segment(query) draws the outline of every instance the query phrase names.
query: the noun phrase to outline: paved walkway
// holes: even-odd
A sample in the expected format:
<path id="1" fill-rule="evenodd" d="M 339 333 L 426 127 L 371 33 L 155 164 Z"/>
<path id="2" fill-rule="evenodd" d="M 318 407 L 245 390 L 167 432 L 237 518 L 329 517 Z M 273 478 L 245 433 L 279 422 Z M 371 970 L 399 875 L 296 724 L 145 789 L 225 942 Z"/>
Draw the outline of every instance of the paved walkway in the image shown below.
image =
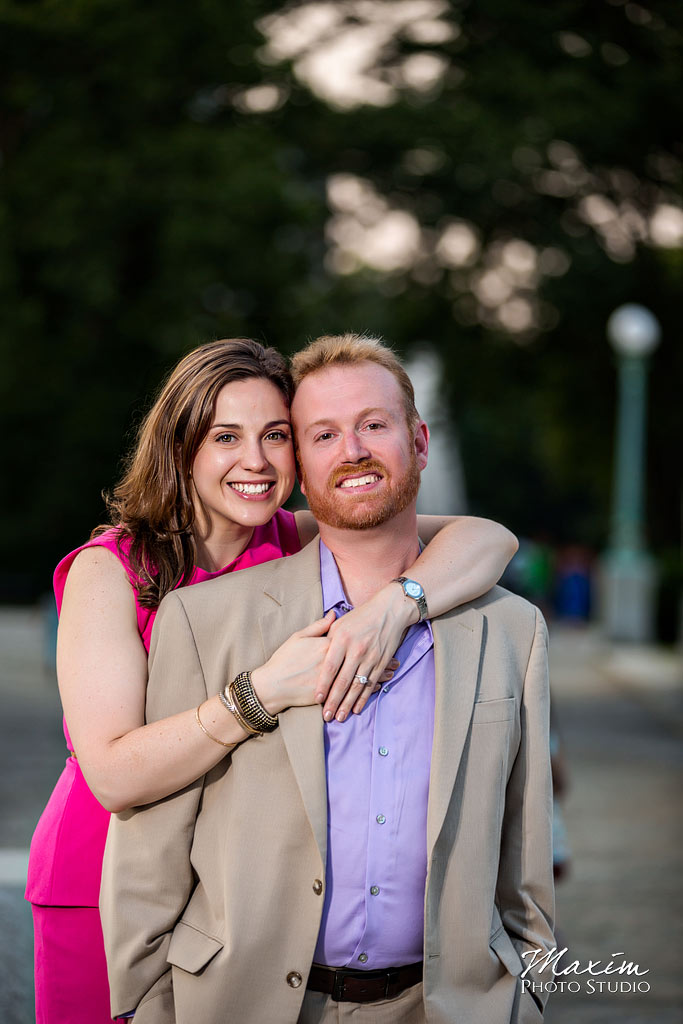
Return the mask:
<path id="1" fill-rule="evenodd" d="M 627 975 L 578 979 L 580 992 L 565 991 L 551 996 L 546 1024 L 679 1024 L 683 1018 L 681 869 L 683 841 L 679 812 L 683 775 L 683 688 L 680 659 L 670 652 L 648 649 L 609 649 L 594 632 L 555 628 L 551 634 L 554 699 L 572 776 L 564 812 L 573 853 L 571 877 L 558 887 L 559 945 L 569 947 L 560 967 L 578 959 L 584 968 L 590 960 L 632 961 L 649 972 L 636 980 L 649 986 L 649 991 L 635 993 L 625 987 L 635 979 Z M 0 610 L 0 690 L 3 712 L 0 728 L 0 799 L 2 810 L 0 841 L 0 913 L 5 926 L 0 932 L 0 1018 L 6 1024 L 32 1024 L 32 946 L 30 912 L 21 898 L 28 844 L 36 821 L 65 758 L 53 670 L 44 668 L 44 648 L 49 646 L 49 636 L 44 639 L 38 611 Z"/>
<path id="2" fill-rule="evenodd" d="M 0 917 L 4 925 L 0 932 L 0 1018 L 8 1024 L 30 1024 L 34 1021 L 33 1002 L 33 945 L 30 907 L 22 899 L 30 838 L 36 822 L 64 763 L 65 755 L 56 682 L 53 671 L 44 667 L 47 657 L 42 653 L 50 638 L 43 637 L 40 611 L 1 609 L 0 614 L 0 697 L 2 704 L 0 731 Z"/>
<path id="3" fill-rule="evenodd" d="M 610 648 L 594 633 L 555 630 L 551 633 L 552 684 L 555 704 L 569 764 L 570 788 L 564 809 L 573 856 L 570 877 L 557 886 L 558 948 L 569 948 L 559 967 L 613 959 L 615 967 L 626 961 L 639 964 L 643 977 L 620 974 L 557 978 L 575 984 L 551 996 L 546 1024 L 679 1024 L 683 1018 L 683 949 L 680 798 L 683 780 L 683 684 L 680 659 L 673 654 L 645 648 Z"/>

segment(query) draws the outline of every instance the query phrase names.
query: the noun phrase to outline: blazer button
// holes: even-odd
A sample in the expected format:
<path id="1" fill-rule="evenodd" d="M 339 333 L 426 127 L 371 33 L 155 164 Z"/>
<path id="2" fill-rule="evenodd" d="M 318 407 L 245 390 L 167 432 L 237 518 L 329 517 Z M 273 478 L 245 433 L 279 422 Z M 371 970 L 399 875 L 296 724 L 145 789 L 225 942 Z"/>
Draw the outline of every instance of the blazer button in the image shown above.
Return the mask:
<path id="1" fill-rule="evenodd" d="M 317 895 L 321 895 L 323 890 L 323 884 L 321 880 L 315 879 L 312 887 L 315 894 Z"/>
<path id="2" fill-rule="evenodd" d="M 302 976 L 299 972 L 293 971 L 288 974 L 286 979 L 289 986 L 293 988 L 297 988 L 301 986 L 302 982 Z"/>

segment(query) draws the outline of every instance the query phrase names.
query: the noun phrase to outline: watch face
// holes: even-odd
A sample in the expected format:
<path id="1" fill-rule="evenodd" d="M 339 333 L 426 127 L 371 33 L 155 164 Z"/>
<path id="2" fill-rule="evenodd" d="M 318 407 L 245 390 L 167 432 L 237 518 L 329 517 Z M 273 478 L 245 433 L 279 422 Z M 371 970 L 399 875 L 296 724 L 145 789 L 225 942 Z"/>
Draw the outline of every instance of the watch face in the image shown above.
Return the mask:
<path id="1" fill-rule="evenodd" d="M 415 581 L 407 581 L 405 585 L 405 592 L 411 597 L 415 599 L 421 597 L 423 593 L 423 589 L 421 585 Z"/>

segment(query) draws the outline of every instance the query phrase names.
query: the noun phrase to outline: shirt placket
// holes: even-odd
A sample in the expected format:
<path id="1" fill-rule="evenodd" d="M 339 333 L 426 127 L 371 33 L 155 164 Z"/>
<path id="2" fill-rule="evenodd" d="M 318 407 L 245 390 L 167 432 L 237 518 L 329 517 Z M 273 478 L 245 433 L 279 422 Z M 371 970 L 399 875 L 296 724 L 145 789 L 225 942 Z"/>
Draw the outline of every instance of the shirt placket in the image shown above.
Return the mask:
<path id="1" fill-rule="evenodd" d="M 392 681 L 384 685 L 378 694 L 374 720 L 367 852 L 364 893 L 365 927 L 354 951 L 350 965 L 369 970 L 373 968 L 376 948 L 381 937 L 379 930 L 382 893 L 382 872 L 393 862 L 392 847 L 397 841 L 398 809 L 399 796 L 392 771 L 390 757 L 402 758 L 402 750 L 393 724 L 390 701 L 394 689 L 432 646 L 431 632 L 425 627 L 420 627 L 420 636 L 413 636 L 401 646 L 408 649 L 404 662 L 401 658 L 402 648 L 396 653 L 401 665 Z M 389 736 L 393 737 L 390 749 L 385 741 Z"/>
<path id="2" fill-rule="evenodd" d="M 390 715 L 390 709 L 387 705 L 391 689 L 386 687 L 377 694 L 373 733 L 367 854 L 365 869 L 364 904 L 365 916 L 365 927 L 356 946 L 350 966 L 372 969 L 378 935 L 378 902 L 382 895 L 381 865 L 390 863 L 390 849 L 396 838 L 396 817 L 395 796 L 387 766 L 388 747 L 382 745 L 381 737 L 386 733 L 387 720 Z"/>

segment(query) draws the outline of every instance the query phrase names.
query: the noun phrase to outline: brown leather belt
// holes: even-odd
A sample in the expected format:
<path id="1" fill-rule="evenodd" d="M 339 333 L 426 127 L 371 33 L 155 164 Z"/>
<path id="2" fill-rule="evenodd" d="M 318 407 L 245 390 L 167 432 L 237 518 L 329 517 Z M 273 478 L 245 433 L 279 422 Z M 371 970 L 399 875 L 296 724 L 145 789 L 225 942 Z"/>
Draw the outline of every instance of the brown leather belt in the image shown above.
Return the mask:
<path id="1" fill-rule="evenodd" d="M 419 962 L 401 967 L 366 971 L 348 968 L 336 968 L 313 964 L 309 976 L 307 986 L 311 990 L 331 995 L 334 1000 L 361 1003 L 392 998 L 421 981 L 423 976 L 423 963 Z"/>

